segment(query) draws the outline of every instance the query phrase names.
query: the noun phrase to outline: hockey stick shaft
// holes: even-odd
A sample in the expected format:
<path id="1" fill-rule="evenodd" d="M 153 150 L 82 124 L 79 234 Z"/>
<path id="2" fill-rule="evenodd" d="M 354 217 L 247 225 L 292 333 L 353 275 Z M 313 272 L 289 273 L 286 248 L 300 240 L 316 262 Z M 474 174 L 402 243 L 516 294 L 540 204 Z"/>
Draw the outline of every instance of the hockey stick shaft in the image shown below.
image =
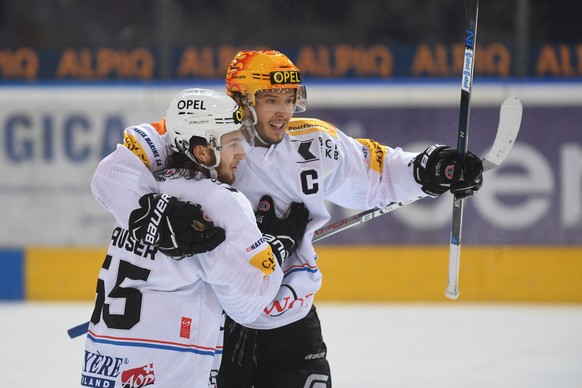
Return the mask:
<path id="1" fill-rule="evenodd" d="M 464 56 L 462 77 L 460 109 L 457 142 L 457 160 L 462 165 L 464 164 L 468 141 L 470 110 L 470 104 L 474 70 L 479 0 L 465 0 L 466 10 L 466 27 Z M 450 240 L 449 259 L 448 281 L 445 293 L 446 297 L 454 300 L 459 297 L 459 289 L 458 282 L 460 261 L 463 206 L 464 203 L 462 198 L 455 196 L 453 203 L 452 223 Z"/>
<path id="2" fill-rule="evenodd" d="M 518 135 L 521 123 L 522 111 L 522 106 L 519 99 L 514 97 L 510 97 L 503 102 L 500 111 L 499 123 L 496 136 L 490 150 L 483 159 L 484 171 L 488 171 L 500 165 L 509 153 Z M 315 231 L 314 235 L 313 242 L 317 242 L 325 238 L 360 224 L 371 220 L 417 201 L 419 198 L 407 201 L 390 203 L 384 207 L 368 210 L 328 224 Z"/>

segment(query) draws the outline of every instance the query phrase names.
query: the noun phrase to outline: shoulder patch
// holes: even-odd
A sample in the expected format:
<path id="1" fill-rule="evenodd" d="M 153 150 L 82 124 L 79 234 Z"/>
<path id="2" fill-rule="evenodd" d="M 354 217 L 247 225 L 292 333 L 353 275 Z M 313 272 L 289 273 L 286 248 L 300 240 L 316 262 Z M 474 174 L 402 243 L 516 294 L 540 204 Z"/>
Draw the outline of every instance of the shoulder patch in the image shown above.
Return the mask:
<path id="1" fill-rule="evenodd" d="M 123 145 L 138 157 L 146 166 L 149 170 L 150 166 L 148 157 L 145 151 L 135 137 L 135 136 L 125 133 L 124 134 L 124 141 Z"/>
<path id="2" fill-rule="evenodd" d="M 250 259 L 249 263 L 253 266 L 261 271 L 266 276 L 270 275 L 274 272 L 277 265 L 276 259 L 275 259 L 270 246 L 267 246 L 267 248 L 256 254 Z M 251 246 L 252 247 L 247 248 L 247 252 L 251 248 L 255 249 Z"/>
<path id="3" fill-rule="evenodd" d="M 324 132 L 334 137 L 337 137 L 337 128 L 331 124 L 321 120 L 317 119 L 308 118 L 302 119 L 304 118 L 299 119 L 297 118 L 290 121 L 287 131 L 288 134 L 292 136 L 296 136 L 305 134 L 309 134 L 315 132 Z"/>
<path id="4" fill-rule="evenodd" d="M 372 170 L 376 171 L 381 174 L 383 170 L 383 162 L 387 152 L 387 148 L 375 141 L 370 139 L 355 139 L 360 143 L 367 149 L 370 154 L 370 158 L 369 165 Z"/>

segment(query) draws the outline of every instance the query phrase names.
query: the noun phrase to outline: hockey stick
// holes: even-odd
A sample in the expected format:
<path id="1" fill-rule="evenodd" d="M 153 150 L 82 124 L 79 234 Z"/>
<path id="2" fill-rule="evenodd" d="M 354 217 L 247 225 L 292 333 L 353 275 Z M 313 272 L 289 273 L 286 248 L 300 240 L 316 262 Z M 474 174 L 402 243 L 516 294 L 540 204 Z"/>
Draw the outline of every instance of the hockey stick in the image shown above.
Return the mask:
<path id="1" fill-rule="evenodd" d="M 457 161 L 463 166 L 467 149 L 470 111 L 470 103 L 475 59 L 475 54 L 477 31 L 479 0 L 465 0 L 466 10 L 466 27 L 465 46 L 462 79 L 459 123 L 457 141 Z M 455 196 L 453 203 L 452 224 L 450 240 L 448 282 L 445 292 L 446 297 L 453 300 L 457 299 L 459 295 L 458 279 L 459 273 L 461 242 L 461 235 L 463 208 L 463 198 Z"/>
<path id="2" fill-rule="evenodd" d="M 488 171 L 500 165 L 509 153 L 518 135 L 521 123 L 522 111 L 522 106 L 520 100 L 515 97 L 510 97 L 505 100 L 501 106 L 499 122 L 496 136 L 490 150 L 483 159 L 484 171 Z M 376 208 L 330 223 L 315 231 L 314 235 L 313 242 L 317 242 L 332 235 L 373 219 L 381 215 L 389 213 L 397 209 L 417 201 L 419 198 L 401 202 L 393 202 L 381 208 Z"/>
<path id="3" fill-rule="evenodd" d="M 85 334 L 88 330 L 89 325 L 89 321 L 86 322 L 78 325 L 67 330 L 67 333 L 71 339 Z"/>

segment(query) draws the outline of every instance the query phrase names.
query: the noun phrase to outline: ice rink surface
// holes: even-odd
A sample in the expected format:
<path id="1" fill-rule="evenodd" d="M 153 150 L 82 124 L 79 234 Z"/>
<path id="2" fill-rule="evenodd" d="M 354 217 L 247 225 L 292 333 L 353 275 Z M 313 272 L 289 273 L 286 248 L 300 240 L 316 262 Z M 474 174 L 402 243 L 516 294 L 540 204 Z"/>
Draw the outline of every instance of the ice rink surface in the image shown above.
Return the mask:
<path id="1" fill-rule="evenodd" d="M 477 388 L 559 388 L 582 387 L 582 305 L 554 305 L 468 304 L 460 302 L 433 304 L 344 304 L 320 303 L 318 307 L 328 351 L 335 388 L 384 387 Z M 84 338 L 69 339 L 65 330 L 89 319 L 92 309 L 91 303 L 60 303 L 2 302 L 0 308 L 0 388 L 62 388 L 79 386 Z"/>

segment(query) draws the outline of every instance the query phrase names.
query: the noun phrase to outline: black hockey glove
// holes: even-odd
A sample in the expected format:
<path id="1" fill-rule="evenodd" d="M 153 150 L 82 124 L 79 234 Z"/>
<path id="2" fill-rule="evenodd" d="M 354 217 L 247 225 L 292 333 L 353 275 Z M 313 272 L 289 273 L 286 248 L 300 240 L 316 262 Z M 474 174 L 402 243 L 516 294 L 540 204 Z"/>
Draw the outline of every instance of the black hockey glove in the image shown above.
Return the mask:
<path id="1" fill-rule="evenodd" d="M 455 148 L 438 145 L 433 145 L 417 156 L 413 161 L 414 175 L 416 182 L 422 185 L 422 190 L 426 193 L 434 197 L 439 195 L 449 190 L 457 197 L 464 198 L 470 196 L 481 188 L 483 181 L 482 177 L 483 169 L 482 161 L 476 155 L 469 151 L 466 153 L 464 165 L 461 167 L 457 161 L 457 153 Z"/>
<path id="2" fill-rule="evenodd" d="M 189 202 L 179 201 L 174 197 L 164 194 L 151 193 L 141 197 L 139 201 L 140 208 L 132 211 L 129 220 L 129 230 L 132 237 L 147 244 L 155 246 L 163 253 L 177 260 L 199 253 L 207 252 L 212 250 L 225 240 L 225 230 L 215 226 L 202 210 L 200 205 Z"/>
<path id="3" fill-rule="evenodd" d="M 259 203 L 258 209 L 255 213 L 257 224 L 265 239 L 270 245 L 277 260 L 280 265 L 292 254 L 296 251 L 298 245 L 304 234 L 309 219 L 309 212 L 303 203 L 292 203 L 289 210 L 286 218 L 278 218 L 275 213 L 275 208 L 273 199 L 267 195 L 262 197 Z"/>

